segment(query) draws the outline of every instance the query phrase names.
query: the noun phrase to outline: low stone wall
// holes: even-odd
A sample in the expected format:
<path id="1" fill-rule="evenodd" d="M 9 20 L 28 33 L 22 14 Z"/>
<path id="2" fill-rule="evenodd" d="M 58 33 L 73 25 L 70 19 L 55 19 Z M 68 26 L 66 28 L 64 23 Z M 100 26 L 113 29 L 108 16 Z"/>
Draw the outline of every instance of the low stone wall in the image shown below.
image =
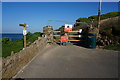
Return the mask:
<path id="1" fill-rule="evenodd" d="M 2 78 L 6 80 L 7 78 L 11 78 L 15 75 L 16 75 L 19 70 L 20 72 L 20 69 L 24 66 L 37 54 L 39 53 L 37 52 L 39 52 L 45 48 L 47 44 L 45 39 L 43 38 L 41 38 L 37 40 L 28 47 L 24 49 L 17 53 L 13 54 L 12 55 L 2 59 Z"/>

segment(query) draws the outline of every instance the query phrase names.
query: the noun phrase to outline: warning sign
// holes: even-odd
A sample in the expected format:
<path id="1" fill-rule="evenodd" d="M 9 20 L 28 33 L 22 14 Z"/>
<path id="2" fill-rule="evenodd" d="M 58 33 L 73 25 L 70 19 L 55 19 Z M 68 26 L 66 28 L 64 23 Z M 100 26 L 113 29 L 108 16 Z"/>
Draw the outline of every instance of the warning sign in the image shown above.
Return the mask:
<path id="1" fill-rule="evenodd" d="M 72 25 L 70 24 L 65 24 L 64 32 L 65 31 L 72 31 Z"/>
<path id="2" fill-rule="evenodd" d="M 68 42 L 68 37 L 66 36 L 61 36 L 61 41 L 64 42 Z"/>

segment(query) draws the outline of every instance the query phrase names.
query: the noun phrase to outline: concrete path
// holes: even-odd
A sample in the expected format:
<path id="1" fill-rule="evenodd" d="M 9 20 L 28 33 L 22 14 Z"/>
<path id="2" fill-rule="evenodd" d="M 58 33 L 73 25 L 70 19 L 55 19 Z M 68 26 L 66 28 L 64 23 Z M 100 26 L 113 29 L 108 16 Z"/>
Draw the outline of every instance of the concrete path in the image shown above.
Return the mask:
<path id="1" fill-rule="evenodd" d="M 49 47 L 48 48 L 41 52 L 28 64 L 27 65 L 20 73 L 16 75 L 16 78 L 117 78 L 118 76 L 118 52 L 116 51 L 101 50 L 95 49 L 88 49 L 72 45 L 67 46 L 63 46 L 53 45 Z"/>

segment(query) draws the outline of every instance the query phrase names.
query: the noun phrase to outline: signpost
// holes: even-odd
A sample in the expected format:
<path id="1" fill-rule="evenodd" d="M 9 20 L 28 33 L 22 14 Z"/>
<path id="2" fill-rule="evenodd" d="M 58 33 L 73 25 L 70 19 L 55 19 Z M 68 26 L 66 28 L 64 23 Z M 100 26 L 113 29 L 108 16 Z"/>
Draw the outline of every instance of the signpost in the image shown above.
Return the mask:
<path id="1" fill-rule="evenodd" d="M 26 38 L 27 30 L 26 29 L 27 25 L 25 24 L 19 24 L 19 26 L 23 26 L 23 30 L 24 42 L 24 48 L 26 48 Z"/>

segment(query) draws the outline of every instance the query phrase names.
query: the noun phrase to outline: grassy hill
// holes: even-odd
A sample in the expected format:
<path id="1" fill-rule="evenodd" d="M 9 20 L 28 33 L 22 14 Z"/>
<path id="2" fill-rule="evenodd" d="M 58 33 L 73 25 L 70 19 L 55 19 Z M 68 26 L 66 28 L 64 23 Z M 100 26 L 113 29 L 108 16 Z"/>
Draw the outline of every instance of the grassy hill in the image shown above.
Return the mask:
<path id="1" fill-rule="evenodd" d="M 120 12 L 109 12 L 111 13 L 102 14 L 101 16 L 101 20 L 114 17 L 119 16 L 120 16 Z M 92 21 L 97 21 L 98 19 L 98 15 L 94 15 L 96 16 L 91 16 L 87 18 L 80 18 L 75 21 L 78 22 L 91 22 L 92 18 L 94 20 Z"/>

